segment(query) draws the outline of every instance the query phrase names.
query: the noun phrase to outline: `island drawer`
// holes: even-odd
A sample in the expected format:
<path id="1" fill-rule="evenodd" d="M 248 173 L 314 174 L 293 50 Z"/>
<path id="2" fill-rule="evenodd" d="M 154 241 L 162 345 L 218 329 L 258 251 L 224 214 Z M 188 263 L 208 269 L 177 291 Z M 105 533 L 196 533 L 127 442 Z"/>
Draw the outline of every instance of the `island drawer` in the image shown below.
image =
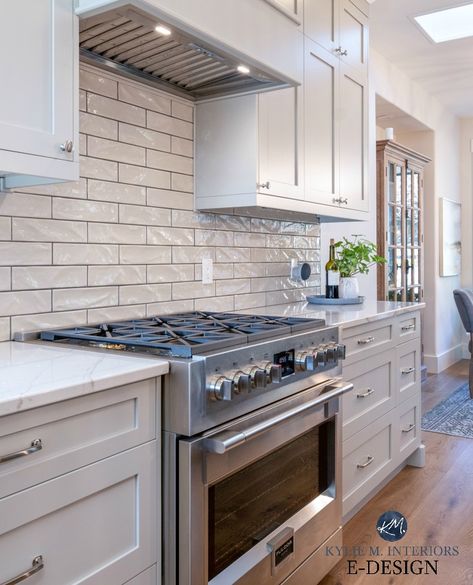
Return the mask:
<path id="1" fill-rule="evenodd" d="M 413 313 L 409 313 L 399 316 L 396 321 L 398 331 L 399 341 L 402 343 L 412 339 L 420 337 L 421 331 L 421 319 L 420 312 Z"/>
<path id="2" fill-rule="evenodd" d="M 346 356 L 345 365 L 348 365 L 356 361 L 386 350 L 394 345 L 394 324 L 392 320 L 380 320 L 380 321 L 352 327 L 343 327 L 342 332 L 342 338 L 346 348 Z"/>
<path id="3" fill-rule="evenodd" d="M 394 468 L 398 450 L 396 446 L 397 433 L 394 427 L 396 408 L 385 415 L 347 440 L 343 444 L 343 514 L 347 513 L 376 487 Z"/>
<path id="4" fill-rule="evenodd" d="M 374 420 L 385 414 L 395 406 L 397 401 L 396 390 L 396 357 L 392 349 L 374 356 L 368 360 L 362 360 L 354 364 L 345 367 L 343 371 L 344 381 L 352 382 L 354 387 L 352 391 L 344 394 L 342 399 L 343 435 L 344 440 L 368 425 Z"/>
<path id="5" fill-rule="evenodd" d="M 0 500 L 0 548 L 1 552 L 0 583 L 18 578 L 30 570 L 37 569 L 30 581 L 36 585 L 86 585 L 123 584 L 156 562 L 158 549 L 156 495 L 157 461 L 156 440 L 145 444 Z"/>
<path id="6" fill-rule="evenodd" d="M 158 581 L 157 565 L 153 565 L 153 566 L 144 571 L 129 581 L 127 581 L 125 585 L 159 585 L 161 582 L 160 578 Z"/>
<path id="7" fill-rule="evenodd" d="M 0 432 L 0 498 L 48 480 L 156 438 L 156 387 L 158 381 L 154 378 L 135 383 L 6 416 L 1 419 Z"/>

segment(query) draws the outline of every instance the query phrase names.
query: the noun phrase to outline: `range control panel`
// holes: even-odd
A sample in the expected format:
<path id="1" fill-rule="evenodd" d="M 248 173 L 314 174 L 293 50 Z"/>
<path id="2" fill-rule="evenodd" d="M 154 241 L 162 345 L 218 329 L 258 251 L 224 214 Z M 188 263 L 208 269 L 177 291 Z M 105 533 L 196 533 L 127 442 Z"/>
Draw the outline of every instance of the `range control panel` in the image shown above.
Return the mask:
<path id="1" fill-rule="evenodd" d="M 329 329 L 307 334 L 291 336 L 284 339 L 246 347 L 209 358 L 206 364 L 206 392 L 208 401 L 231 401 L 244 395 L 250 395 L 256 391 L 272 389 L 318 372 L 334 368 L 338 365 L 339 361 L 345 358 L 345 345 L 338 343 L 338 329 Z"/>

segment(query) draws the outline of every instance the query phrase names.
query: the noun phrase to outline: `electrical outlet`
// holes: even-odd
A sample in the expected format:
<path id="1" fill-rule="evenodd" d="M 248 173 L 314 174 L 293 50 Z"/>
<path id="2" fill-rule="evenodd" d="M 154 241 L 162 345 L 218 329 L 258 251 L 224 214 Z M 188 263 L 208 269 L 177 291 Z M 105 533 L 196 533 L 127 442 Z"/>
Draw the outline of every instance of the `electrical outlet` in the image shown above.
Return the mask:
<path id="1" fill-rule="evenodd" d="M 202 261 L 202 283 L 205 284 L 211 284 L 213 281 L 213 260 L 210 258 L 203 258 Z"/>

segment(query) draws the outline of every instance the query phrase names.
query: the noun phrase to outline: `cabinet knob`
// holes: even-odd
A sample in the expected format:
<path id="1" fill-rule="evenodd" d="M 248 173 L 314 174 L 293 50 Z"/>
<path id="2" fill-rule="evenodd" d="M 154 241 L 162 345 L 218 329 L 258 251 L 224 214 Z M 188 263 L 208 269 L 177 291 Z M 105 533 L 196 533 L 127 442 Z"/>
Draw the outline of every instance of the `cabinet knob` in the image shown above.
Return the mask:
<path id="1" fill-rule="evenodd" d="M 267 181 L 264 183 L 258 183 L 257 186 L 258 188 L 265 189 L 270 189 L 270 183 L 271 182 Z"/>
<path id="2" fill-rule="evenodd" d="M 340 205 L 345 204 L 343 205 L 348 205 L 348 198 L 344 197 L 346 198 L 337 197 L 339 198 L 333 198 L 332 201 L 333 203 L 337 203 Z"/>
<path id="3" fill-rule="evenodd" d="M 348 55 L 348 51 L 340 46 L 335 49 L 335 53 L 336 53 L 341 56 L 346 56 Z"/>
<path id="4" fill-rule="evenodd" d="M 60 149 L 64 152 L 70 153 L 73 152 L 74 148 L 74 144 L 72 140 L 67 140 L 62 144 L 60 145 Z"/>

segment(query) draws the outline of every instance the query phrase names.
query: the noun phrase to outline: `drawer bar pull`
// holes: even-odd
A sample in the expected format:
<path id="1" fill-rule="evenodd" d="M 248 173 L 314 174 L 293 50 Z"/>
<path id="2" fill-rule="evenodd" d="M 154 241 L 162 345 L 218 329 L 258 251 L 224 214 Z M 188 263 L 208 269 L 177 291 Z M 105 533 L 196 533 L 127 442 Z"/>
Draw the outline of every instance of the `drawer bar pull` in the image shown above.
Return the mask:
<path id="1" fill-rule="evenodd" d="M 365 392 L 361 393 L 357 393 L 357 398 L 365 398 L 374 393 L 374 389 L 372 388 L 367 388 Z"/>
<path id="2" fill-rule="evenodd" d="M 363 469 L 369 466 L 373 462 L 375 458 L 372 456 L 368 456 L 366 462 L 361 464 L 357 464 L 357 468 L 359 469 Z"/>
<path id="3" fill-rule="evenodd" d="M 358 341 L 358 345 L 366 345 L 374 342 L 375 340 L 375 338 L 371 336 L 364 339 L 359 339 Z"/>
<path id="4" fill-rule="evenodd" d="M 414 330 L 415 328 L 415 324 L 410 324 L 408 325 L 402 326 L 402 331 L 407 331 Z"/>
<path id="5" fill-rule="evenodd" d="M 43 448 L 42 440 L 38 438 L 32 441 L 31 446 L 25 449 L 15 452 L 1 456 L 0 457 L 0 464 L 35 453 L 39 451 Z"/>
<path id="6" fill-rule="evenodd" d="M 32 564 L 30 568 L 21 574 L 1 584 L 2 585 L 15 585 L 27 579 L 31 576 L 37 573 L 44 568 L 43 556 L 39 555 L 32 560 Z"/>
<path id="7" fill-rule="evenodd" d="M 408 433 L 413 430 L 416 426 L 414 423 L 412 423 L 406 428 L 401 429 L 402 431 L 402 433 Z"/>
<path id="8" fill-rule="evenodd" d="M 411 367 L 407 368 L 401 369 L 401 374 L 403 375 L 407 375 L 411 373 L 415 372 L 415 367 Z"/>

